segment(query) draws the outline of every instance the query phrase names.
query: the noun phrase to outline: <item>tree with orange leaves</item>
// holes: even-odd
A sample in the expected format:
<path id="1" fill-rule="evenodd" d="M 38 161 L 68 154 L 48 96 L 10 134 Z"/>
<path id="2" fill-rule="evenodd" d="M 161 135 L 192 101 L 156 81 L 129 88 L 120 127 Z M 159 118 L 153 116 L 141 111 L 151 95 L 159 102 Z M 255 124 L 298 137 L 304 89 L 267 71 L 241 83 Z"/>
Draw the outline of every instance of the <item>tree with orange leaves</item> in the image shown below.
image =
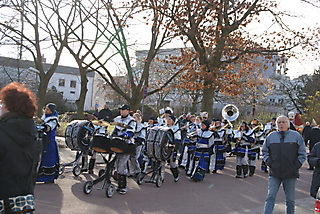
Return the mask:
<path id="1" fill-rule="evenodd" d="M 164 26 L 171 31 L 184 42 L 186 46 L 192 46 L 188 53 L 182 57 L 186 64 L 193 65 L 185 68 L 184 83 L 181 87 L 190 87 L 190 90 L 203 89 L 202 109 L 211 113 L 214 95 L 218 90 L 229 95 L 236 94 L 241 94 L 243 88 L 254 86 L 253 82 L 248 81 L 243 82 L 241 77 L 255 70 L 256 66 L 251 59 L 263 56 L 266 60 L 273 60 L 274 53 L 282 53 L 283 56 L 292 54 L 291 50 L 295 47 L 302 45 L 305 49 L 311 41 L 311 37 L 307 36 L 308 34 L 301 32 L 292 31 L 282 22 L 281 17 L 285 13 L 276 12 L 277 6 L 275 1 L 256 0 L 250 1 L 218 0 L 175 0 L 169 1 L 159 0 L 157 10 L 167 17 L 168 23 L 164 22 Z M 250 23 L 259 22 L 259 18 L 262 13 L 270 13 L 283 31 L 279 33 L 277 32 L 266 32 L 260 35 L 252 35 L 246 30 Z M 189 62 L 193 59 L 193 63 Z M 143 2 L 150 2 L 147 0 Z"/>

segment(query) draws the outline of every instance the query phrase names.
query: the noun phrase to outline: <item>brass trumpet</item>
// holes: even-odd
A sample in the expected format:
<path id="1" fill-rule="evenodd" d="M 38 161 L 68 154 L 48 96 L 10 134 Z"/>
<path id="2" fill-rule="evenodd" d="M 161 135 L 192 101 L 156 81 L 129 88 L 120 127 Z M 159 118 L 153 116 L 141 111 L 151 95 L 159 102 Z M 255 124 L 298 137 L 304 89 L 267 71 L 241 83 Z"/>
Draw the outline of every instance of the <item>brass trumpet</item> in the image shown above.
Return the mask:
<path id="1" fill-rule="evenodd" d="M 209 130 L 214 131 L 215 131 L 221 128 L 221 125 L 217 126 L 211 126 L 210 125 Z"/>

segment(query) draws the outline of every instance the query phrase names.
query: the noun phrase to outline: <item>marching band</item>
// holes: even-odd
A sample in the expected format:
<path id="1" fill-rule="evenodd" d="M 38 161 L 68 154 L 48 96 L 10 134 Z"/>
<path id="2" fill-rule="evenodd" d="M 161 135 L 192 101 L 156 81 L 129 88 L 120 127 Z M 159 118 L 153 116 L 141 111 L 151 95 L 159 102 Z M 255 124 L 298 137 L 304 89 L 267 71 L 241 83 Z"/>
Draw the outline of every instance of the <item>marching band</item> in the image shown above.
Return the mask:
<path id="1" fill-rule="evenodd" d="M 155 183 L 160 186 L 164 181 L 164 174 L 165 166 L 168 165 L 173 176 L 174 182 L 178 182 L 180 176 L 182 172 L 192 180 L 196 182 L 201 181 L 205 178 L 205 174 L 213 174 L 225 168 L 227 154 L 236 156 L 236 161 L 235 178 L 246 178 L 254 175 L 260 155 L 260 149 L 267 135 L 276 130 L 275 121 L 272 121 L 264 126 L 258 119 L 253 119 L 249 124 L 243 121 L 237 129 L 234 128 L 232 122 L 238 118 L 239 112 L 236 106 L 229 104 L 222 109 L 222 119 L 216 118 L 209 121 L 207 112 L 202 112 L 200 116 L 190 115 L 183 115 L 177 118 L 173 115 L 173 110 L 169 107 L 162 111 L 162 116 L 157 118 L 151 114 L 147 123 L 142 123 L 142 118 L 141 113 L 134 113 L 130 112 L 130 106 L 124 105 L 119 108 L 120 112 L 120 116 L 116 117 L 113 122 L 115 126 L 113 131 L 111 137 L 119 138 L 129 145 L 134 145 L 134 150 L 132 154 L 124 154 L 120 152 L 116 152 L 117 158 L 115 162 L 114 168 L 117 175 L 118 184 L 117 191 L 121 194 L 126 194 L 127 190 L 126 185 L 126 181 L 127 177 L 138 178 L 138 184 L 141 184 L 143 177 L 148 174 L 147 168 L 151 166 L 153 174 L 148 183 Z M 261 170 L 267 172 L 267 168 L 263 160 L 261 163 Z M 98 122 L 93 123 L 98 125 Z"/>

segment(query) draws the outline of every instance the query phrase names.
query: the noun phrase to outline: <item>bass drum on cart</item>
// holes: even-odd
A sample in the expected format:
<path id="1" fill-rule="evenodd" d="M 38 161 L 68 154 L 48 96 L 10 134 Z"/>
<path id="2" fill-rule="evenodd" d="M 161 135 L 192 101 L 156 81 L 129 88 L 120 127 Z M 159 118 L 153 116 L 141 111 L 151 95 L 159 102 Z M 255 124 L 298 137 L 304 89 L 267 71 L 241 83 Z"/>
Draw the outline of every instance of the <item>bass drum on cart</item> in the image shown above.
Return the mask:
<path id="1" fill-rule="evenodd" d="M 65 140 L 68 148 L 72 150 L 81 151 L 86 151 L 88 150 L 90 145 L 90 141 L 93 135 L 95 130 L 93 125 L 90 121 L 84 120 L 75 120 L 70 123 L 67 126 L 65 133 Z"/>
<path id="2" fill-rule="evenodd" d="M 168 127 L 154 126 L 156 127 L 153 127 L 148 131 L 146 143 L 146 154 L 149 158 L 154 159 L 158 161 L 163 161 L 168 160 L 172 152 L 172 145 L 174 141 L 174 134 L 172 130 Z"/>

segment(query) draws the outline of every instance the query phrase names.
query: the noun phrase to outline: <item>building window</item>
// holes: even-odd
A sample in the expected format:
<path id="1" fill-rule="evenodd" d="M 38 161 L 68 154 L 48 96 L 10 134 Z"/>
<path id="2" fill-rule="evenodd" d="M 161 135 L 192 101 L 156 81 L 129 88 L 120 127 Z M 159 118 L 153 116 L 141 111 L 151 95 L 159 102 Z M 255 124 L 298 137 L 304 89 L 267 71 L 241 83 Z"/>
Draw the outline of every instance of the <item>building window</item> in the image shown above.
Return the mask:
<path id="1" fill-rule="evenodd" d="M 75 91 L 70 91 L 70 94 L 75 94 Z"/>
<path id="2" fill-rule="evenodd" d="M 63 79 L 59 79 L 59 81 L 58 85 L 61 86 L 65 86 L 65 80 Z"/>
<path id="3" fill-rule="evenodd" d="M 70 87 L 72 88 L 76 88 L 76 81 L 70 81 Z"/>

